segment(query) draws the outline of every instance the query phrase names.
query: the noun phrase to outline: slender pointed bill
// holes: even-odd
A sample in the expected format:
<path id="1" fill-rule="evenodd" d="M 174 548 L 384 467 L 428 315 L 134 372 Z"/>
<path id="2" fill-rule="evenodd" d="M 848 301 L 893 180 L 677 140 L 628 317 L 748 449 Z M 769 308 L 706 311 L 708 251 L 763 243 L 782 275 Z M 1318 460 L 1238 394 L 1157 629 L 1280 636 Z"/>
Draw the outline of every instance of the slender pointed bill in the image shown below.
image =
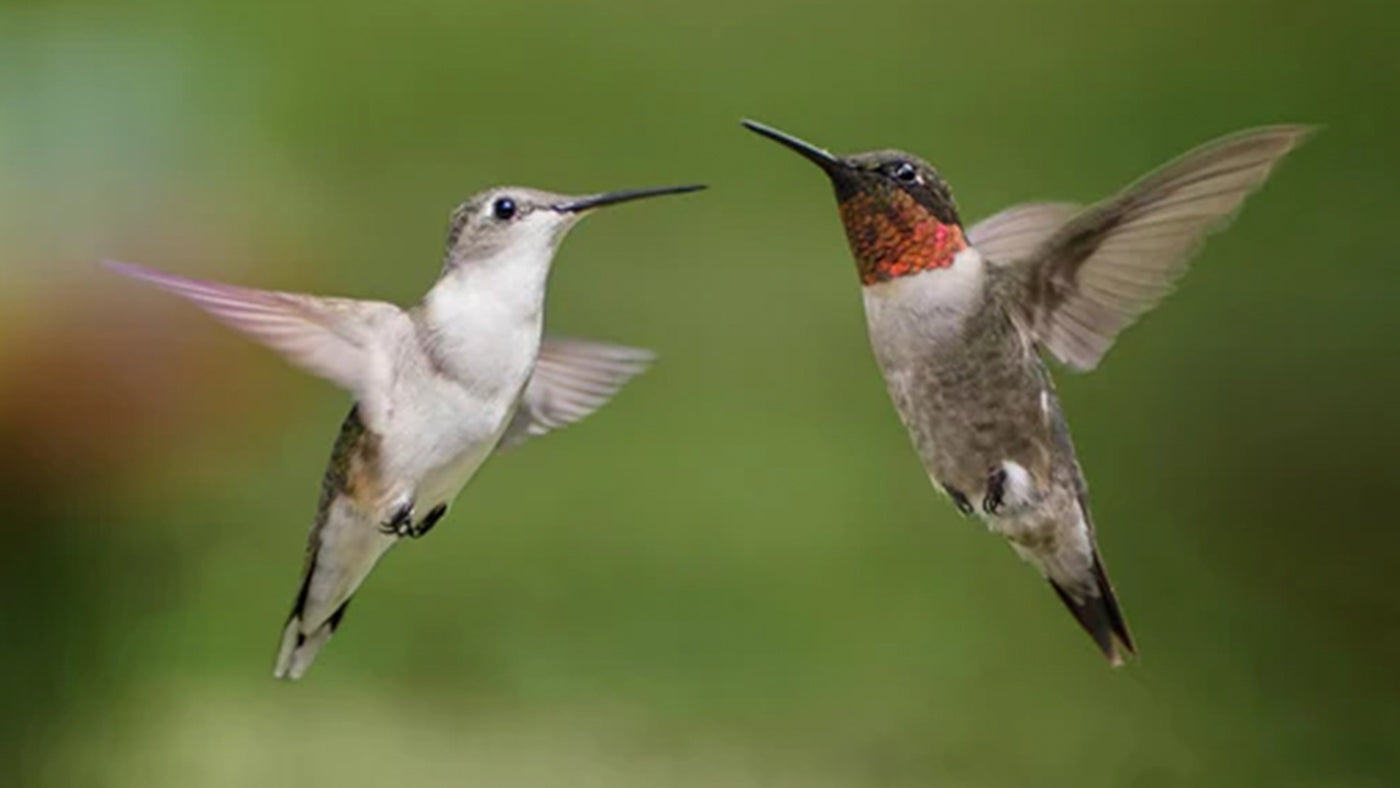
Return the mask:
<path id="1" fill-rule="evenodd" d="M 829 173 L 846 167 L 845 163 L 839 158 L 828 151 L 791 135 L 756 121 L 745 119 L 740 122 L 746 128 L 791 149 L 819 166 Z"/>
<path id="2" fill-rule="evenodd" d="M 966 244 L 961 228 L 954 220 L 946 222 L 926 204 L 907 190 L 892 184 L 865 167 L 791 135 L 752 120 L 742 120 L 744 127 L 792 150 L 820 167 L 832 182 L 842 220 L 862 284 L 873 285 L 926 270 L 950 267 Z"/>
<path id="3" fill-rule="evenodd" d="M 570 200 L 553 206 L 556 211 L 566 213 L 580 213 L 597 208 L 645 198 L 694 192 L 707 188 L 703 185 L 689 185 L 623 190 L 611 192 Z"/>

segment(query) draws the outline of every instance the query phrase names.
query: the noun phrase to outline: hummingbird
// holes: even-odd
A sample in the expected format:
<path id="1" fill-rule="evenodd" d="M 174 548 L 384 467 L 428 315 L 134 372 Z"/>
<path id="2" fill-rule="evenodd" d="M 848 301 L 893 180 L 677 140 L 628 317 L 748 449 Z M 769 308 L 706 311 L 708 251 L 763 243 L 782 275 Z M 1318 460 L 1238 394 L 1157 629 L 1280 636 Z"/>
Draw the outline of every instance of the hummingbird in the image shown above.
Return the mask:
<path id="1" fill-rule="evenodd" d="M 1207 233 L 1224 225 L 1285 155 L 1309 136 L 1307 126 L 1283 125 L 1241 131 L 1199 146 L 1104 200 L 1088 206 L 1059 202 L 1016 205 L 965 229 L 949 185 L 928 162 L 904 151 L 884 150 L 840 156 L 759 122 L 744 120 L 743 125 L 813 161 L 830 179 L 862 287 L 869 338 L 891 398 L 931 481 L 966 516 L 976 516 L 1041 573 L 1111 664 L 1118 666 L 1136 649 L 1098 551 L 1085 481 L 1044 355 L 1080 372 L 1094 369 L 1122 330 L 1160 301 L 1170 290 Z"/>
<path id="2" fill-rule="evenodd" d="M 341 623 L 350 600 L 379 559 L 401 539 L 423 537 L 439 522 L 464 486 L 490 456 L 577 421 L 599 408 L 654 359 L 650 351 L 608 343 L 543 335 L 546 282 L 556 250 L 571 227 L 592 210 L 637 199 L 696 191 L 700 185 L 618 191 L 579 197 L 517 187 L 494 188 L 475 195 L 452 212 L 441 274 L 419 304 L 407 309 L 385 302 L 258 290 L 177 276 L 126 263 L 106 261 L 109 268 L 189 300 L 222 322 L 279 352 L 294 364 L 351 392 L 355 402 L 342 424 L 326 469 L 306 550 L 302 580 L 283 632 L 274 677 L 300 679 Z"/>

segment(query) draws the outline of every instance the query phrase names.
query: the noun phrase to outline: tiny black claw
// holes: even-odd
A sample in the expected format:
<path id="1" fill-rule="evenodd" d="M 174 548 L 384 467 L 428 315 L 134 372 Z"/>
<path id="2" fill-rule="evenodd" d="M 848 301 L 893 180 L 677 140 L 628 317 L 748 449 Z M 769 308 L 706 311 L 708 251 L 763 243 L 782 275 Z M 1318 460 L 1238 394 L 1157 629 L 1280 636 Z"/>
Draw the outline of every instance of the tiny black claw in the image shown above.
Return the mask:
<path id="1" fill-rule="evenodd" d="M 996 467 L 989 472 L 986 485 L 986 490 L 983 500 L 983 510 L 989 514 L 997 514 L 1003 506 L 1007 480 L 1007 474 L 1004 468 Z"/>
<path id="2" fill-rule="evenodd" d="M 402 537 L 412 535 L 413 531 L 412 520 L 413 508 L 411 503 L 405 503 L 395 510 L 390 519 L 379 526 L 380 532 L 388 535 Z"/>
<path id="3" fill-rule="evenodd" d="M 965 516 L 971 516 L 974 512 L 974 508 L 965 494 L 959 490 L 947 484 L 942 484 L 943 488 L 953 501 L 959 512 Z"/>
<path id="4" fill-rule="evenodd" d="M 439 504 L 431 510 L 429 512 L 420 523 L 413 527 L 409 535 L 416 539 L 425 536 L 437 523 L 444 515 L 447 509 L 446 504 Z"/>

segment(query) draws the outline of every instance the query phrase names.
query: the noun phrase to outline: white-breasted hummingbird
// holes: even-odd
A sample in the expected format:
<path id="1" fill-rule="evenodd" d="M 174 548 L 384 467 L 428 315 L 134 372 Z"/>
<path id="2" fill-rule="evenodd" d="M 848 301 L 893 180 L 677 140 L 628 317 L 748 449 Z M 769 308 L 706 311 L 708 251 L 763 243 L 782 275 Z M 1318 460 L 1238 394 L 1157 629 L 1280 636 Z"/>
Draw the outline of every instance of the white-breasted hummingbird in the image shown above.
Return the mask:
<path id="1" fill-rule="evenodd" d="M 186 298 L 221 321 L 273 348 L 297 365 L 352 392 L 355 402 L 335 442 L 308 542 L 302 583 L 285 627 L 274 676 L 299 679 L 340 624 L 349 601 L 381 556 L 403 537 L 421 537 L 435 525 L 480 466 L 492 454 L 578 420 L 600 407 L 654 358 L 649 351 L 600 342 L 543 336 L 546 283 L 555 252 L 570 228 L 591 209 L 642 198 L 695 191 L 702 186 L 677 186 L 574 197 L 515 187 L 491 189 L 474 196 L 453 212 L 441 275 L 420 303 L 406 310 L 390 303 L 257 290 L 184 278 L 125 263 L 107 262 L 111 269 Z"/>

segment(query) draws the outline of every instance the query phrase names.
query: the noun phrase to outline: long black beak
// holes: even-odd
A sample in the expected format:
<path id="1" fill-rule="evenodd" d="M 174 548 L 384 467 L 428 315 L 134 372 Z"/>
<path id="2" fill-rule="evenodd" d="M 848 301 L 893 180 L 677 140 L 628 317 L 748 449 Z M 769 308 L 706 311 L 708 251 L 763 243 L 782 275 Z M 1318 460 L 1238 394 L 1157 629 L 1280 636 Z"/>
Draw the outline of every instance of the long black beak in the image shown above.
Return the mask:
<path id="1" fill-rule="evenodd" d="M 705 185 L 684 185 L 678 186 L 634 189 L 609 192 L 572 200 L 554 205 L 554 210 L 561 212 L 578 213 L 601 207 L 634 200 L 666 195 L 687 193 L 705 189 Z"/>
<path id="2" fill-rule="evenodd" d="M 791 149 L 819 166 L 830 174 L 847 169 L 845 162 L 828 151 L 791 135 L 756 121 L 745 119 L 740 122 L 745 128 L 779 143 Z"/>

